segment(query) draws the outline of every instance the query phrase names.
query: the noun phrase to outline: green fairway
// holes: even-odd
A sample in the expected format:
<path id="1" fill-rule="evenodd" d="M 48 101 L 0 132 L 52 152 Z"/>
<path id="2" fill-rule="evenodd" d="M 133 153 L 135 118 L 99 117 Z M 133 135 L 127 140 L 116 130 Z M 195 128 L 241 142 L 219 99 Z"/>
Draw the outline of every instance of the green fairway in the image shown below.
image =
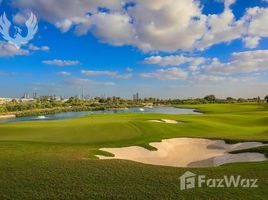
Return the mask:
<path id="1" fill-rule="evenodd" d="M 221 177 L 225 175 L 240 175 L 247 178 L 259 178 L 259 188 L 197 188 L 192 190 L 180 191 L 178 178 L 189 169 L 154 166 L 126 161 L 109 161 L 97 160 L 93 155 L 98 154 L 106 154 L 97 149 L 104 147 L 116 147 L 134 145 L 138 145 L 150 148 L 149 142 L 158 141 L 169 138 L 184 137 L 216 138 L 225 139 L 231 141 L 259 141 L 268 142 L 268 106 L 264 104 L 211 104 L 207 105 L 179 106 L 195 108 L 205 113 L 201 115 L 175 115 L 153 114 L 117 114 L 93 115 L 80 118 L 59 121 L 4 123 L 0 125 L 0 199 L 141 199 L 265 199 L 268 195 L 268 162 L 240 164 L 233 164 L 214 168 L 190 169 L 194 173 L 206 175 L 213 178 Z M 185 122 L 181 124 L 152 123 L 148 120 L 169 119 Z M 268 148 L 261 148 L 256 150 L 267 154 Z"/>

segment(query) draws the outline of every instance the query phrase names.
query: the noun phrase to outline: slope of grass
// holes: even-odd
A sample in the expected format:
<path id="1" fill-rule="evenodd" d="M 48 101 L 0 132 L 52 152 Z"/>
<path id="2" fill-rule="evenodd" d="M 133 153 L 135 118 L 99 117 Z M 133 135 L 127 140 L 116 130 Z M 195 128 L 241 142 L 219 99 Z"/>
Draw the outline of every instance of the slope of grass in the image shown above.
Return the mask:
<path id="1" fill-rule="evenodd" d="M 204 105 L 190 106 L 207 113 L 203 115 L 172 115 L 150 114 L 130 114 L 96 115 L 60 121 L 11 123 L 0 124 L 0 199 L 115 199 L 253 199 L 265 199 L 268 195 L 268 162 L 237 164 L 228 165 L 215 168 L 189 169 L 154 166 L 131 162 L 114 160 L 108 161 L 101 161 L 94 158 L 94 154 L 101 154 L 98 149 L 102 147 L 115 147 L 133 145 L 147 146 L 150 141 L 158 141 L 164 138 L 187 137 L 221 138 L 235 140 L 255 140 L 268 142 L 268 107 L 264 105 L 242 104 L 233 104 L 229 105 Z M 178 177 L 188 170 L 214 178 L 221 177 L 225 175 L 240 175 L 246 178 L 258 178 L 259 188 L 197 188 L 192 190 L 180 191 Z M 181 124 L 166 124 L 147 122 L 151 119 L 161 119 L 163 118 L 178 120 L 185 122 Z M 253 150 L 267 153 L 267 147 Z"/>
<path id="2" fill-rule="evenodd" d="M 86 144 L 96 146 L 124 145 L 146 143 L 164 138 L 181 137 L 200 137 L 219 138 L 243 140 L 257 140 L 268 141 L 268 107 L 261 105 L 200 105 L 200 111 L 206 111 L 212 114 L 196 115 L 174 115 L 152 114 L 121 114 L 93 115 L 85 117 L 59 121 L 35 122 L 8 123 L 0 124 L 0 141 L 22 141 L 58 143 L 77 144 Z M 182 124 L 165 124 L 148 122 L 151 119 L 161 119 L 163 118 L 172 119 L 185 122 Z"/>

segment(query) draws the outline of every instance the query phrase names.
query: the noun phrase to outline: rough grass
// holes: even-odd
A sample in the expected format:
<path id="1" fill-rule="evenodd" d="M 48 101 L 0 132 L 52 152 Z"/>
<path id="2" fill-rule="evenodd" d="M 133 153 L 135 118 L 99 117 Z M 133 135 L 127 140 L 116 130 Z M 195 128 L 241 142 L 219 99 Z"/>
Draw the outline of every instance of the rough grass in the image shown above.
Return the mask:
<path id="1" fill-rule="evenodd" d="M 240 164 L 233 164 L 215 168 L 189 169 L 155 166 L 125 161 L 112 160 L 108 161 L 97 160 L 94 155 L 99 154 L 110 155 L 97 149 L 104 147 L 115 147 L 133 145 L 138 145 L 150 148 L 147 143 L 167 138 L 186 137 L 222 138 L 231 141 L 251 140 L 268 142 L 268 109 L 267 105 L 239 104 L 229 105 L 203 105 L 191 106 L 205 113 L 204 115 L 170 115 L 148 114 L 129 114 L 95 115 L 74 119 L 59 121 L 11 123 L 0 124 L 0 199 L 106 199 L 247 199 L 265 199 L 268 195 L 268 162 Z M 180 191 L 178 177 L 188 170 L 214 178 L 221 177 L 225 175 L 240 175 L 246 178 L 259 178 L 259 188 L 250 189 L 246 188 L 199 188 L 192 190 Z M 165 124 L 148 122 L 148 120 L 163 118 L 184 121 L 184 124 Z M 267 147 L 250 150 L 267 154 Z"/>

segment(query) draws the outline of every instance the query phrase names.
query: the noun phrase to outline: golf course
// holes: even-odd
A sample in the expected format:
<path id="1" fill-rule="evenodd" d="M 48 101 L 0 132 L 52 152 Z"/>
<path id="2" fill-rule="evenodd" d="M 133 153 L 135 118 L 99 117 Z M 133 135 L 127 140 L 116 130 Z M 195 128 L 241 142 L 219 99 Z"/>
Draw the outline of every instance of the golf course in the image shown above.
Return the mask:
<path id="1" fill-rule="evenodd" d="M 218 167 L 190 168 L 159 166 L 118 159 L 112 160 L 100 160 L 96 155 L 109 156 L 113 154 L 99 150 L 105 148 L 116 148 L 132 146 L 139 146 L 152 151 L 157 150 L 149 143 L 158 142 L 164 139 L 181 138 L 193 138 L 222 139 L 231 144 L 239 142 L 268 142 L 268 104 L 244 103 L 240 104 L 220 104 L 180 105 L 179 108 L 192 108 L 204 114 L 197 115 L 189 114 L 180 115 L 139 113 L 97 114 L 65 120 L 1 123 L 0 128 L 0 199 L 42 199 L 159 199 L 266 199 L 268 195 L 268 161 L 245 163 L 236 163 L 224 165 Z M 258 188 L 214 188 L 204 187 L 181 191 L 179 187 L 179 177 L 189 170 L 196 174 L 203 174 L 210 178 L 216 178 L 233 175 L 239 175 L 245 178 L 251 178 L 258 179 Z M 268 156 L 268 146 L 242 151 L 261 153 Z M 182 122 L 177 124 L 163 123 L 153 123 L 149 120 L 160 120 L 167 119 Z"/>

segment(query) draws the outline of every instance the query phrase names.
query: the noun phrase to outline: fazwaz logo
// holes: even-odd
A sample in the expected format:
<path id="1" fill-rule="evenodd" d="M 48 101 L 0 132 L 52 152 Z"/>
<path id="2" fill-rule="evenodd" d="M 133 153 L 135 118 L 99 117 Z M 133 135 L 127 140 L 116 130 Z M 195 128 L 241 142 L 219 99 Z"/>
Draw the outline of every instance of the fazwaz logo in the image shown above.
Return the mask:
<path id="1" fill-rule="evenodd" d="M 23 45 L 26 45 L 29 41 L 33 39 L 38 30 L 38 23 L 37 18 L 31 11 L 31 14 L 29 18 L 26 22 L 25 24 L 27 28 L 27 34 L 26 36 L 22 36 L 22 31 L 19 27 L 15 26 L 14 25 L 15 31 L 15 33 L 13 37 L 10 35 L 10 30 L 12 26 L 11 22 L 10 22 L 6 16 L 6 13 L 5 13 L 1 16 L 0 17 L 0 32 L 2 35 L 3 39 L 4 39 L 18 48 L 19 48 Z"/>

